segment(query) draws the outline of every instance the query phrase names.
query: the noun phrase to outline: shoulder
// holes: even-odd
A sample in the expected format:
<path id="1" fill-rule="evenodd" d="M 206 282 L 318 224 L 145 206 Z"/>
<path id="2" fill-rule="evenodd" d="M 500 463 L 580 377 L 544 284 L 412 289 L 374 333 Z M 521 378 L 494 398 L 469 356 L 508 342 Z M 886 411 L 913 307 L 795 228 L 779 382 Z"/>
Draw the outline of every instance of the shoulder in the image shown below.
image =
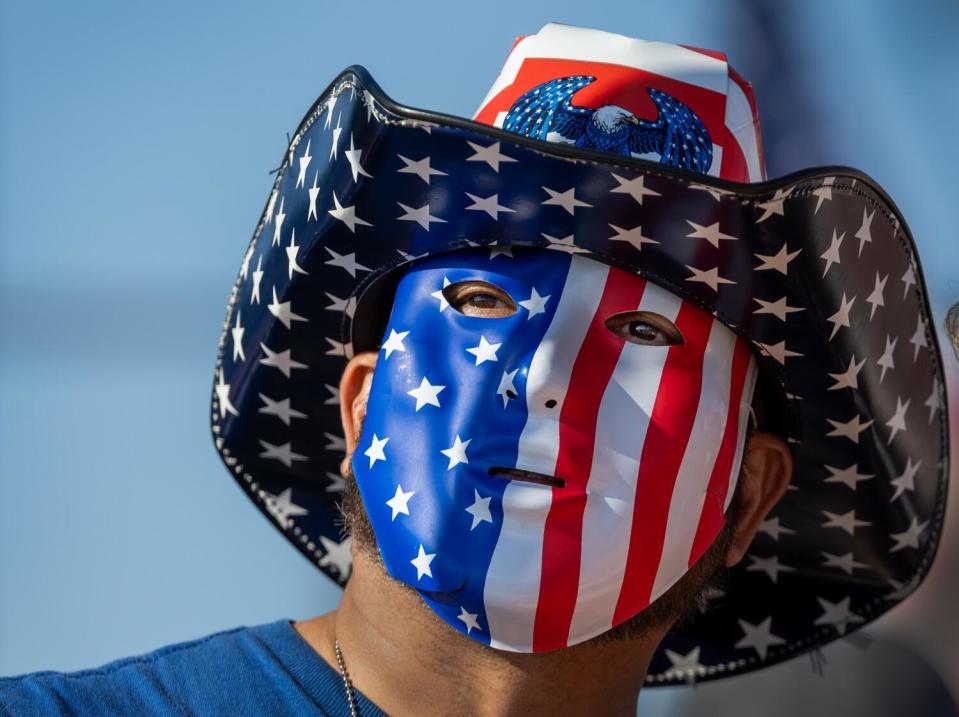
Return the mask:
<path id="1" fill-rule="evenodd" d="M 286 667 L 283 653 L 294 632 L 287 621 L 250 628 L 239 628 L 210 635 L 198 640 L 170 645 L 147 654 L 118 660 L 94 669 L 70 673 L 42 672 L 0 679 L 0 714 L 26 715 L 33 714 L 225 714 L 242 715 L 268 712 L 278 695 L 296 694 L 298 687 Z"/>

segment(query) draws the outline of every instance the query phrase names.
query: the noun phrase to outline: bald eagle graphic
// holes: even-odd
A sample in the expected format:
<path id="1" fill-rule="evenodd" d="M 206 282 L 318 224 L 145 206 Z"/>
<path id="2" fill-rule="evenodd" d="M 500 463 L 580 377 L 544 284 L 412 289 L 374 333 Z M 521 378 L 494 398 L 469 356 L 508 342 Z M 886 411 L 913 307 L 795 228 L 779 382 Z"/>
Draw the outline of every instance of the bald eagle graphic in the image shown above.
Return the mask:
<path id="1" fill-rule="evenodd" d="M 594 109 L 572 105 L 571 98 L 575 93 L 596 80 L 594 76 L 578 75 L 551 80 L 527 91 L 509 108 L 502 129 L 541 140 L 559 141 L 580 147 L 615 153 L 625 156 L 658 154 L 662 164 L 707 174 L 712 162 L 712 141 L 701 119 L 684 104 L 666 93 L 654 88 L 646 89 L 658 109 L 658 117 L 653 121 L 641 119 L 625 108 L 611 104 Z"/>

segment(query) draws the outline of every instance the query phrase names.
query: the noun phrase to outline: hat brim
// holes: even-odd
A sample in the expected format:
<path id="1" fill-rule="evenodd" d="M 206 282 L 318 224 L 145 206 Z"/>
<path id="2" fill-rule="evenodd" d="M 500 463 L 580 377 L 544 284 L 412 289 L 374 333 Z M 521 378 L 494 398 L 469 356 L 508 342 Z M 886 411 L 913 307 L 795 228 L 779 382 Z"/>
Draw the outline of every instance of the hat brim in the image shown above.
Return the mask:
<path id="1" fill-rule="evenodd" d="M 389 312 L 386 276 L 415 257 L 479 246 L 522 246 L 577 253 L 641 275 L 718 317 L 754 347 L 764 369 L 780 383 L 786 402 L 784 422 L 795 465 L 791 487 L 764 523 L 745 559 L 729 571 L 726 587 L 693 622 L 668 634 L 651 663 L 646 683 L 659 685 L 745 673 L 789 658 L 859 629 L 914 591 L 928 570 L 939 544 L 947 483 L 948 432 L 941 360 L 915 244 L 895 205 L 877 184 L 858 170 L 836 167 L 812 169 L 759 184 L 737 184 L 641 160 L 519 137 L 469 120 L 397 105 L 357 66 L 336 78 L 304 117 L 291 141 L 233 288 L 217 357 L 212 406 L 212 432 L 225 465 L 256 504 L 309 560 L 341 584 L 349 575 L 349 543 L 343 536 L 336 504 L 343 486 L 338 385 L 342 369 L 354 350 L 376 348 L 376 323 L 367 318 L 352 326 L 358 302 Z"/>

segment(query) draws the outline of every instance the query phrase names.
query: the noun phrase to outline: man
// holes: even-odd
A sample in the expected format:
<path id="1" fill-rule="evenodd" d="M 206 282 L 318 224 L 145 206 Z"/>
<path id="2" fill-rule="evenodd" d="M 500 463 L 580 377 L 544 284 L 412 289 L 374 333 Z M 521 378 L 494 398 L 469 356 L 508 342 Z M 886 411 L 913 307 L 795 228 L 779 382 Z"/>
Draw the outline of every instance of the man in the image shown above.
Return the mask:
<path id="1" fill-rule="evenodd" d="M 234 631 L 73 676 L 35 675 L 0 684 L 0 704 L 117 712 L 488 714 L 631 713 L 641 687 L 714 679 L 777 663 L 860 628 L 915 590 L 934 556 L 942 519 L 947 460 L 942 372 L 914 245 L 897 210 L 871 180 L 854 170 L 809 171 L 766 184 L 752 90 L 717 53 L 555 25 L 518 41 L 473 122 L 403 107 L 386 98 L 361 67 L 348 69 L 321 95 L 294 135 L 235 285 L 218 357 L 212 408 L 214 440 L 230 473 L 299 550 L 347 588 L 339 610 L 313 620 Z"/>

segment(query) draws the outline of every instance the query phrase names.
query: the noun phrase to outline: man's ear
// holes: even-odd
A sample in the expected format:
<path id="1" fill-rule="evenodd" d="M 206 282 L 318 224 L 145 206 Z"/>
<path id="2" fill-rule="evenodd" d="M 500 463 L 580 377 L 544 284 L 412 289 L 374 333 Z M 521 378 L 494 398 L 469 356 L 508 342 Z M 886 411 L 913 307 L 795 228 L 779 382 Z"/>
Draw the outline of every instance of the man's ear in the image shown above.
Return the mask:
<path id="1" fill-rule="evenodd" d="M 726 567 L 737 564 L 747 550 L 765 517 L 786 491 L 792 475 L 793 463 L 791 451 L 783 440 L 772 434 L 756 430 L 750 437 L 745 450 L 739 488 L 740 494 L 736 522 L 726 558 Z"/>
<path id="2" fill-rule="evenodd" d="M 379 352 L 366 351 L 357 354 L 349 361 L 343 372 L 340 382 L 339 391 L 341 420 L 346 448 L 346 455 L 341 465 L 341 473 L 346 475 L 349 463 L 356 448 L 363 420 L 365 416 L 368 397 Z"/>

